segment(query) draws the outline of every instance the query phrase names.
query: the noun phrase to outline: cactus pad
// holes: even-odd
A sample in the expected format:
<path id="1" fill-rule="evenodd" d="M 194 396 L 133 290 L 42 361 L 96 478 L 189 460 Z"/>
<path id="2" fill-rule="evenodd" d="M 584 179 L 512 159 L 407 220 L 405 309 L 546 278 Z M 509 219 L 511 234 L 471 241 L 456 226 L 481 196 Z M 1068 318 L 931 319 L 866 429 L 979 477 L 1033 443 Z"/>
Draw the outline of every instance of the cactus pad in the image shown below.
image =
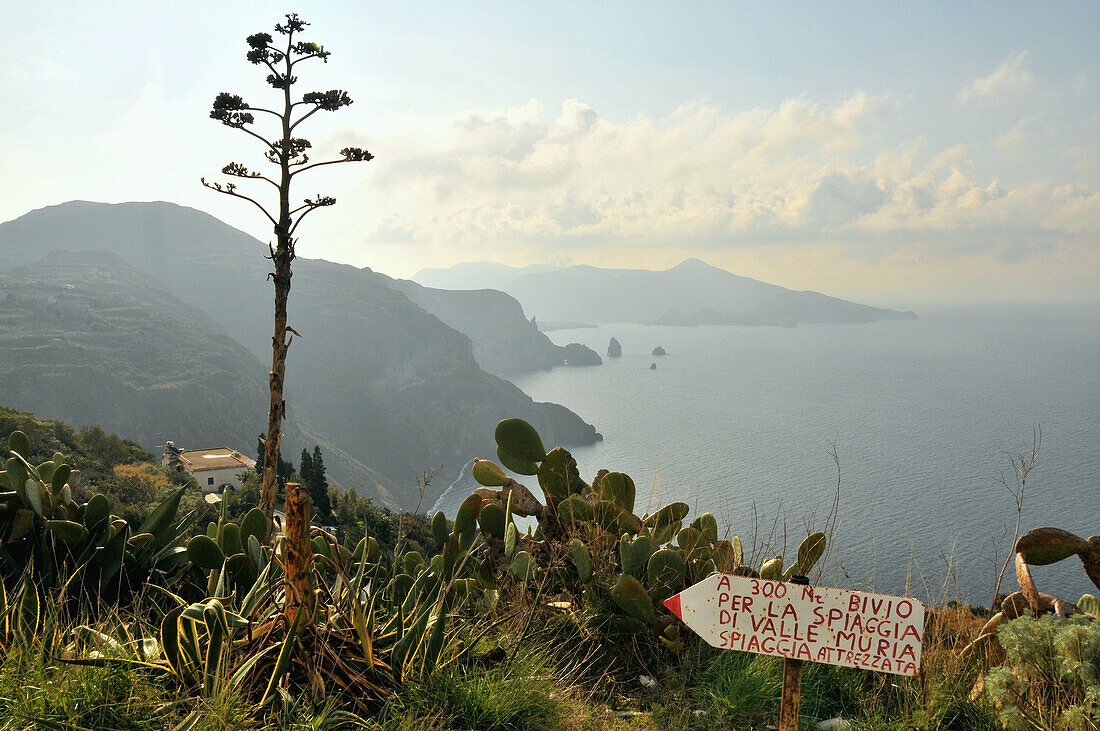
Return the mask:
<path id="1" fill-rule="evenodd" d="M 579 540 L 574 538 L 571 543 L 571 550 L 579 579 L 582 583 L 586 583 L 591 580 L 593 573 L 593 568 L 590 554 L 587 547 Z"/>
<path id="2" fill-rule="evenodd" d="M 620 540 L 619 545 L 621 567 L 624 573 L 629 574 L 637 578 L 643 578 L 646 570 L 647 565 L 653 552 L 652 541 L 648 535 L 641 535 L 632 540 L 625 533 Z"/>
<path id="3" fill-rule="evenodd" d="M 476 481 L 480 484 L 487 487 L 505 487 L 512 481 L 497 464 L 488 460 L 479 459 L 475 461 L 472 467 L 472 473 Z"/>
<path id="4" fill-rule="evenodd" d="M 504 535 L 506 520 L 505 509 L 500 503 L 488 503 L 483 506 L 479 518 L 479 522 L 482 530 L 488 535 L 502 539 Z"/>
<path id="5" fill-rule="evenodd" d="M 717 543 L 718 539 L 718 527 L 716 519 L 712 514 L 708 512 L 699 516 L 692 522 L 691 526 L 700 532 L 707 541 L 712 545 Z"/>
<path id="6" fill-rule="evenodd" d="M 769 579 L 776 580 L 781 577 L 783 570 L 783 561 L 782 556 L 777 555 L 772 559 L 764 563 L 760 570 L 759 575 L 761 579 Z"/>
<path id="7" fill-rule="evenodd" d="M 686 565 L 680 553 L 672 549 L 664 548 L 653 553 L 649 560 L 647 567 L 647 580 L 651 591 L 656 601 L 663 601 L 682 589 L 686 576 Z"/>
<path id="8" fill-rule="evenodd" d="M 649 624 L 653 622 L 655 617 L 653 601 L 640 582 L 630 574 L 624 574 L 618 580 L 610 593 L 611 597 L 615 603 L 623 612 L 629 616 Z"/>
<path id="9" fill-rule="evenodd" d="M 546 497 L 547 505 L 553 507 L 572 495 L 581 493 L 587 486 L 580 477 L 576 462 L 569 452 L 558 446 L 546 455 L 538 470 L 538 482 Z"/>
<path id="10" fill-rule="evenodd" d="M 456 534 L 461 534 L 466 532 L 473 528 L 483 506 L 483 500 L 480 495 L 473 493 L 464 500 L 456 513 L 453 532 Z"/>
<path id="11" fill-rule="evenodd" d="M 1016 552 L 1022 554 L 1025 562 L 1031 565 L 1046 565 L 1060 561 L 1072 555 L 1082 553 L 1088 550 L 1088 543 L 1074 534 L 1058 528 L 1045 527 L 1031 530 L 1022 536 L 1016 543 Z"/>
<path id="12" fill-rule="evenodd" d="M 546 455 L 546 451 L 540 437 L 535 429 L 527 422 L 518 418 L 509 418 L 499 422 L 495 429 L 495 439 L 499 450 L 519 460 L 530 463 L 542 461 Z"/>
<path id="13" fill-rule="evenodd" d="M 599 483 L 599 490 L 602 497 L 613 502 L 626 512 L 632 513 L 634 509 L 636 491 L 634 482 L 628 475 L 618 472 L 609 472 L 602 477 Z"/>

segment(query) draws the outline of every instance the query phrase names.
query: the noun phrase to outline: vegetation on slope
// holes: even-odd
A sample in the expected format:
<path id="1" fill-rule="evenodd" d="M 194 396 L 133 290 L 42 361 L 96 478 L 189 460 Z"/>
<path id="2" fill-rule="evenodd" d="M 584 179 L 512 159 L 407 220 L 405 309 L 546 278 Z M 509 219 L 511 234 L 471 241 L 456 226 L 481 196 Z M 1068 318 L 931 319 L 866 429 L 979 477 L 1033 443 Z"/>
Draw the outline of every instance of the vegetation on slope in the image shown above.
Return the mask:
<path id="1" fill-rule="evenodd" d="M 689 635 L 673 635 L 650 597 L 619 591 L 648 537 L 650 565 L 679 566 L 674 554 L 699 573 L 721 569 L 775 576 L 783 572 L 781 558 L 749 566 L 720 541 L 709 518 L 678 527 L 677 508 L 634 520 L 629 477 L 604 473 L 591 483 L 579 481 L 564 450 L 545 452 L 531 427 L 513 422 L 497 434 L 502 461 L 538 475 L 544 501 L 536 500 L 499 468 L 480 462 L 475 473 L 482 482 L 498 484 L 468 498 L 453 523 L 439 516 L 412 529 L 405 518 L 378 514 L 367 501 L 348 500 L 347 510 L 369 534 L 350 548 L 316 528 L 302 545 L 288 522 L 288 534 L 265 546 L 257 542 L 254 509 L 233 520 L 226 501 L 198 522 L 172 508 L 176 491 L 132 528 L 92 506 L 98 499 L 68 501 L 62 453 L 34 468 L 19 456 L 43 451 L 22 434 L 13 435 L 4 483 L 23 471 L 43 502 L 0 491 L 0 540 L 10 557 L 26 557 L 26 568 L 5 561 L 0 619 L 0 700 L 9 711 L 0 728 L 64 727 L 95 728 L 404 728 L 763 728 L 776 717 L 780 660 L 714 649 Z M 1096 666 L 1100 659 L 1100 627 L 1095 620 L 1043 625 L 1055 631 L 1027 629 L 1027 617 L 1002 624 L 997 643 L 964 652 L 985 619 L 959 607 L 933 610 L 926 626 L 922 676 L 910 679 L 818 664 L 805 668 L 802 713 L 805 726 L 840 715 L 853 728 L 1093 728 L 1100 717 Z M 128 593 L 115 592 L 105 572 L 88 573 L 78 556 L 85 540 L 111 545 L 121 535 L 120 575 L 147 577 Z M 632 582 L 653 591 L 676 590 L 699 576 L 656 572 Z M 55 424 L 28 423 L 40 435 L 73 445 L 74 435 Z M 510 517 L 512 507 L 537 519 L 538 530 L 521 536 Z M 142 547 L 152 542 L 175 568 L 143 563 Z M 816 538 L 801 550 L 796 570 L 808 570 L 817 554 Z M 607 542 L 603 536 L 612 525 L 638 537 Z M 397 534 L 391 550 L 379 544 L 387 525 Z M 1021 550 L 1047 545 L 1025 535 Z M 1030 561 L 1054 557 L 1054 553 L 1026 553 Z M 1005 660 L 1012 672 L 986 672 Z M 334 513 L 339 516 L 345 497 L 335 494 Z M 123 475 L 145 470 L 124 466 Z"/>

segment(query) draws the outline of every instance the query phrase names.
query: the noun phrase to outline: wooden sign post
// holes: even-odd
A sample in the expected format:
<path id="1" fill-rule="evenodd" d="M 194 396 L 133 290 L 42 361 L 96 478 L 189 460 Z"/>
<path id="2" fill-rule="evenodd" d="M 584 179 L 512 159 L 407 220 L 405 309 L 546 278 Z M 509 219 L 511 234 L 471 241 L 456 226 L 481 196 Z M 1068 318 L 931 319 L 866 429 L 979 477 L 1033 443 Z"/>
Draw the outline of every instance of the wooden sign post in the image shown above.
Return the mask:
<path id="1" fill-rule="evenodd" d="M 919 672 L 924 626 L 924 605 L 914 599 L 792 583 L 723 574 L 715 574 L 665 601 L 665 606 L 712 646 L 785 658 L 780 731 L 797 729 L 801 663 L 808 661 L 914 676 Z"/>
<path id="2" fill-rule="evenodd" d="M 785 656 L 784 660 L 779 723 L 779 731 L 797 731 L 800 700 L 800 691 L 802 660 Z M 791 583 L 800 586 L 809 586 L 809 581 L 807 577 L 799 575 L 792 577 Z"/>

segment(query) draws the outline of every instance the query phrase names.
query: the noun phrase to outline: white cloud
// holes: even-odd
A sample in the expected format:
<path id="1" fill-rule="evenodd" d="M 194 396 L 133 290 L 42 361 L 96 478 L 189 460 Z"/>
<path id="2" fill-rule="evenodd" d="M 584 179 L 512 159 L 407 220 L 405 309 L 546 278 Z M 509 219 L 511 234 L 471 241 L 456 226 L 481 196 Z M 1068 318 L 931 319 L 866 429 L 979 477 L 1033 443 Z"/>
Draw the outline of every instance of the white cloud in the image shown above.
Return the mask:
<path id="1" fill-rule="evenodd" d="M 1035 87 L 1035 79 L 1031 71 L 1031 54 L 1028 49 L 1007 57 L 990 75 L 969 81 L 959 92 L 958 99 L 960 103 L 966 103 L 972 100 L 981 99 L 995 101 L 1001 101 L 1008 97 L 1029 92 Z"/>
<path id="2" fill-rule="evenodd" d="M 1021 150 L 1030 137 L 1032 122 L 1031 118 L 1022 118 L 1012 128 L 998 138 L 994 143 L 995 148 L 1002 154 L 1014 154 Z"/>
<path id="3" fill-rule="evenodd" d="M 729 113 L 704 102 L 687 103 L 663 119 L 640 117 L 613 123 L 579 100 L 565 101 L 557 114 L 549 114 L 536 102 L 493 113 L 468 114 L 454 120 L 444 137 L 373 140 L 377 166 L 361 195 L 386 214 L 362 239 L 366 244 L 406 248 L 421 254 L 447 252 L 453 260 L 483 258 L 486 245 L 542 259 L 563 252 L 688 248 L 716 252 L 748 247 L 817 243 L 825 238 L 848 243 L 853 256 L 880 256 L 912 239 L 944 236 L 978 249 L 993 247 L 1007 233 L 1027 232 L 1035 241 L 1100 234 L 1100 195 L 1086 186 L 1038 182 L 1010 188 L 977 170 L 968 145 L 932 151 L 923 139 L 885 143 L 879 123 L 898 113 L 890 98 L 859 94 L 829 106 L 801 97 L 788 100 L 774 108 Z"/>

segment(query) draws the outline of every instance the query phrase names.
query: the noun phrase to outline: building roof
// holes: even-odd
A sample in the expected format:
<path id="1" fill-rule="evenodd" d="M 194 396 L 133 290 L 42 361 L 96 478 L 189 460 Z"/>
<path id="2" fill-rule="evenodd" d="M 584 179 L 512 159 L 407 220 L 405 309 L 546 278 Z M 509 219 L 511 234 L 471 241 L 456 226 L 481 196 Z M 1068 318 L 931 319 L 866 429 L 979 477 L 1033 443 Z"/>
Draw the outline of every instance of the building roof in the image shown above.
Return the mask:
<path id="1" fill-rule="evenodd" d="M 225 447 L 208 449 L 184 451 L 180 453 L 179 459 L 183 467 L 188 471 L 193 473 L 208 470 L 224 469 L 228 468 L 251 469 L 255 468 L 255 461 L 247 457 L 238 451 Z"/>

